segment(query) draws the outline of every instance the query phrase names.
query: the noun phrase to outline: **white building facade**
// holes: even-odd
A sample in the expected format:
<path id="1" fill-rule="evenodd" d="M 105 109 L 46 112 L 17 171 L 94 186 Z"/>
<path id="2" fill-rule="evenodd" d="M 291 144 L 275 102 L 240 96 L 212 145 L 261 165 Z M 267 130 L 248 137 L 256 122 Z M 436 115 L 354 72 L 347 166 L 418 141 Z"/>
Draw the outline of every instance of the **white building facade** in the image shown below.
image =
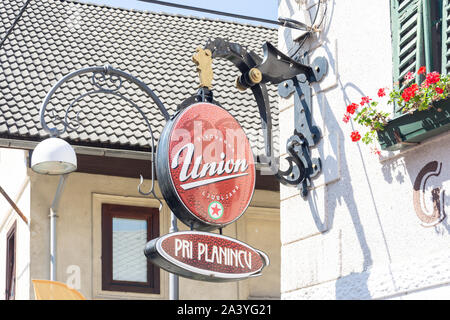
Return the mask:
<path id="1" fill-rule="evenodd" d="M 402 149 L 397 151 L 381 151 L 381 155 L 374 154 L 371 149 L 360 141 L 355 143 L 350 137 L 352 131 L 362 129 L 356 122 L 343 123 L 342 119 L 348 104 L 360 102 L 362 97 L 367 96 L 380 101 L 380 105 L 386 105 L 387 98 L 377 98 L 378 88 L 392 88 L 394 80 L 402 75 L 397 66 L 405 60 L 396 48 L 397 22 L 404 23 L 406 14 L 409 22 L 415 24 L 409 34 L 419 37 L 419 23 L 426 26 L 421 18 L 426 5 L 421 1 L 394 1 L 345 0 L 309 1 L 279 0 L 279 17 L 291 18 L 319 26 L 319 30 L 306 40 L 298 52 L 303 53 L 312 61 L 316 56 L 324 56 L 328 62 L 328 72 L 322 81 L 312 84 L 312 122 L 322 130 L 322 140 L 312 151 L 313 157 L 321 157 L 322 171 L 313 181 L 307 197 L 303 199 L 296 188 L 281 186 L 281 299 L 450 299 L 450 227 L 448 223 L 450 178 L 450 133 L 447 129 L 418 143 L 404 144 Z M 294 96 L 280 99 L 280 146 L 294 133 Z M 279 48 L 288 55 L 294 54 L 302 40 L 302 32 L 280 27 L 279 34 Z M 418 57 L 419 41 L 414 38 L 415 50 L 409 50 L 411 56 Z M 441 1 L 428 1 L 432 5 L 447 6 Z M 439 45 L 431 42 L 432 51 Z M 285 150 L 280 150 L 282 159 L 286 155 Z M 419 60 L 409 71 L 414 72 Z"/>
<path id="2" fill-rule="evenodd" d="M 30 273 L 30 230 L 29 226 L 30 216 L 30 180 L 27 170 L 27 151 L 16 149 L 9 149 L 0 147 L 0 172 L 1 182 L 0 186 L 2 193 L 0 200 L 0 237 L 2 241 L 0 248 L 0 255 L 1 259 L 0 268 L 0 274 L 2 274 L 2 278 L 0 282 L 0 299 L 12 298 L 19 299 L 29 299 Z M 7 199 L 8 198 L 15 205 L 19 208 L 21 216 L 17 213 Z"/>

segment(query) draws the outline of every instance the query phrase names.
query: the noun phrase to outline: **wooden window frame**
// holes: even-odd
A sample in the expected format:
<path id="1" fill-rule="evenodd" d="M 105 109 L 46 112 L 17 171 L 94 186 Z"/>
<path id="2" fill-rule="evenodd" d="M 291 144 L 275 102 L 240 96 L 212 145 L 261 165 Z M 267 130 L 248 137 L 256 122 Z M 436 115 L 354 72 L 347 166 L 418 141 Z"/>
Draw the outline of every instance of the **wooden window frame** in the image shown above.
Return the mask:
<path id="1" fill-rule="evenodd" d="M 16 283 L 16 258 L 17 236 L 17 230 L 16 223 L 15 221 L 9 230 L 6 236 L 6 271 L 5 294 L 5 300 L 15 300 L 16 290 L 15 291 Z M 12 258 L 10 254 L 11 250 L 10 243 L 12 237 L 14 241 L 14 248 L 12 248 Z M 11 267 L 11 258 L 13 263 Z M 12 290 L 13 294 L 11 297 L 11 291 Z"/>
<path id="2" fill-rule="evenodd" d="M 113 250 L 112 241 L 112 218 L 122 218 L 143 220 L 147 220 L 147 242 L 159 236 L 159 212 L 158 208 L 148 207 L 143 207 L 114 204 L 103 203 L 101 216 L 102 244 L 102 290 L 110 291 L 130 292 L 160 294 L 160 269 L 147 260 L 147 282 L 138 282 L 113 280 L 113 273 L 112 254 Z"/>

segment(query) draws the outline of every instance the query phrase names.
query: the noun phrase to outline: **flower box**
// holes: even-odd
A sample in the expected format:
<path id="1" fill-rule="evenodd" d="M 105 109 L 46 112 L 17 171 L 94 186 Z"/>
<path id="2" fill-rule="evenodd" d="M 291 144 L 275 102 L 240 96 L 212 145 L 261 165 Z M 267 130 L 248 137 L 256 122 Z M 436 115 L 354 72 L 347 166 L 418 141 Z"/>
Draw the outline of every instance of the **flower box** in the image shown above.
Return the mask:
<path id="1" fill-rule="evenodd" d="M 434 107 L 424 111 L 416 111 L 411 114 L 410 113 L 404 114 L 389 121 L 383 130 L 377 132 L 379 142 L 382 150 L 393 151 L 402 149 L 410 145 L 417 144 L 427 139 L 450 129 L 450 98 L 433 103 Z"/>

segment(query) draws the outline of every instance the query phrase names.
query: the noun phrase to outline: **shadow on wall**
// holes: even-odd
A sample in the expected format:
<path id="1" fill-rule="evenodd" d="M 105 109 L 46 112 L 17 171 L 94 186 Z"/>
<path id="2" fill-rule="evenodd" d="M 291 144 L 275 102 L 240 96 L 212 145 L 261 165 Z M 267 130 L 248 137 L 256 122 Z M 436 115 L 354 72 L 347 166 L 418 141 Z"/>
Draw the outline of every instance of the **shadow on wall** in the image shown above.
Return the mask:
<path id="1" fill-rule="evenodd" d="M 361 222 L 351 181 L 350 172 L 345 154 L 341 154 L 341 179 L 339 182 L 340 188 L 333 188 L 333 192 L 327 191 L 327 214 L 326 218 L 329 230 L 333 227 L 333 223 L 336 207 L 345 205 L 350 216 L 363 257 L 362 273 L 357 274 L 353 273 L 338 279 L 335 284 L 336 288 L 336 299 L 371 299 L 370 293 L 367 287 L 368 270 L 373 263 L 371 251 L 367 242 L 364 228 Z M 320 99 L 318 99 L 320 106 L 319 110 L 323 112 L 322 116 L 327 118 L 326 126 L 332 130 L 334 134 L 338 136 L 341 141 L 345 139 L 340 124 L 331 111 L 329 103 L 324 94 L 322 94 Z M 341 89 L 343 93 L 345 103 L 350 105 L 350 100 L 346 92 L 348 90 L 354 90 L 363 96 L 363 92 L 359 90 L 356 86 L 350 83 L 343 85 L 339 83 Z M 318 228 L 324 227 L 320 220 L 319 214 L 316 208 L 310 206 L 311 212 Z M 373 197 L 372 189 L 368 178 L 366 179 L 372 198 L 372 205 L 377 215 L 378 213 L 376 203 Z M 333 153 L 337 155 L 340 152 L 344 153 L 344 149 L 338 150 L 338 144 L 332 144 Z M 363 165 L 364 170 L 367 178 L 367 171 L 361 151 L 358 146 L 360 156 L 360 160 Z M 329 53 L 329 49 L 324 45 L 327 53 Z M 328 161 L 332 160 L 327 158 Z"/>
<path id="2" fill-rule="evenodd" d="M 403 163 L 399 163 L 395 161 L 391 161 L 393 162 L 384 163 L 382 167 L 382 170 L 383 176 L 386 182 L 390 184 L 394 181 L 394 177 L 393 177 L 392 173 L 396 171 L 395 180 L 400 183 L 404 183 L 405 179 L 404 175 L 405 174 L 400 171 L 405 168 Z"/>
<path id="3" fill-rule="evenodd" d="M 336 300 L 368 300 L 372 298 L 372 297 L 368 288 L 367 285 L 369 274 L 369 272 L 364 272 L 360 273 L 352 273 L 348 275 L 338 279 L 336 282 Z"/>
<path id="4" fill-rule="evenodd" d="M 345 205 L 350 216 L 361 250 L 363 257 L 363 269 L 362 273 L 355 273 L 339 278 L 335 284 L 336 299 L 370 299 L 371 295 L 367 287 L 367 282 L 369 274 L 368 270 L 373 263 L 372 258 L 371 251 L 367 242 L 364 228 L 361 222 L 354 195 L 353 188 L 351 183 L 350 172 L 346 158 L 344 149 L 339 150 L 339 144 L 331 143 L 332 154 L 339 156 L 341 160 L 340 167 L 340 171 L 341 179 L 338 183 L 343 187 L 333 188 L 333 192 L 328 191 L 325 199 L 327 208 L 326 215 L 323 222 L 316 207 L 309 201 L 310 207 L 310 211 L 316 225 L 319 230 L 330 230 L 333 226 L 334 217 L 337 206 Z M 326 118 L 326 125 L 329 132 L 336 136 L 342 142 L 344 137 L 340 124 L 331 111 L 330 105 L 325 94 L 319 94 L 317 99 L 322 118 Z M 331 20 L 327 22 L 327 27 L 321 36 L 324 40 L 322 46 L 326 53 L 330 68 L 336 68 L 335 60 L 325 38 L 331 24 Z M 344 86 L 339 80 L 338 84 L 343 94 L 345 105 L 351 104 L 346 90 L 353 90 L 364 96 L 363 92 L 354 85 L 349 83 Z M 329 167 L 337 167 L 337 160 L 329 155 L 324 159 L 323 150 L 319 150 L 320 156 Z M 323 173 L 326 181 L 333 176 L 324 165 Z M 359 150 L 360 158 L 367 176 L 367 172 L 362 155 L 361 150 Z M 331 10 L 329 10 L 329 17 L 333 18 L 334 4 L 333 0 Z M 378 215 L 375 201 L 373 200 L 373 205 Z M 317 92 L 321 91 L 319 82 Z M 371 191 L 370 183 L 367 178 L 367 182 Z M 333 70 L 335 74 L 337 70 Z"/>
<path id="5" fill-rule="evenodd" d="M 368 285 L 368 279 L 370 275 L 370 268 L 373 263 L 371 251 L 367 241 L 364 228 L 361 222 L 354 195 L 348 163 L 344 147 L 339 150 L 334 150 L 338 146 L 332 145 L 333 149 L 334 155 L 340 153 L 341 179 L 339 182 L 342 186 L 334 189 L 334 193 L 327 192 L 328 218 L 330 222 L 329 227 L 330 229 L 333 225 L 334 214 L 337 206 L 344 202 L 353 224 L 354 229 L 363 255 L 363 260 L 362 271 L 359 273 L 353 273 L 343 276 L 336 280 L 335 285 L 335 295 L 336 299 L 356 299 L 363 300 L 372 298 Z M 385 248 L 389 261 L 392 261 L 384 231 L 381 224 L 379 211 L 374 196 L 372 187 L 368 175 L 368 170 L 366 166 L 362 152 L 358 143 L 359 162 L 361 162 L 366 178 L 367 187 L 369 191 L 371 202 L 365 204 L 366 209 L 369 205 L 376 215 L 383 239 Z M 322 100 L 318 99 L 323 119 L 326 115 L 326 125 L 330 131 L 339 137 L 340 141 L 344 140 L 343 132 L 341 128 L 341 121 L 336 119 L 334 114 L 330 109 L 330 105 L 325 96 L 325 94 L 321 94 Z M 343 84 L 339 78 L 337 78 L 338 89 L 342 92 L 343 100 L 342 110 L 344 111 L 346 106 L 350 104 L 349 92 L 352 92 L 351 96 L 366 96 L 362 90 L 352 83 Z M 323 45 L 332 69 L 337 65 L 334 62 L 333 55 L 327 44 L 328 42 L 324 38 Z M 329 17 L 333 17 L 334 8 L 335 2 L 333 2 Z M 328 27 L 322 35 L 325 38 L 329 27 L 332 23 L 328 23 Z M 403 180 L 402 176 L 396 176 L 397 181 Z M 313 211 L 313 216 L 317 216 L 317 211 Z M 395 282 L 392 276 L 391 278 L 395 288 Z M 341 265 L 343 263 L 342 259 L 347 257 L 341 257 Z M 353 157 L 352 161 L 358 160 Z M 352 131 L 354 129 L 352 122 Z"/>
<path id="6" fill-rule="evenodd" d="M 283 39 L 285 39 L 285 43 L 293 43 L 292 33 L 290 29 L 289 28 L 285 28 L 283 34 Z M 283 1 L 286 5 L 289 11 L 289 17 L 293 16 L 295 11 L 294 10 L 291 5 L 290 1 L 283 0 L 279 0 L 278 3 L 278 9 L 280 6 Z"/>
<path id="7" fill-rule="evenodd" d="M 347 158 L 345 155 L 345 149 L 338 150 L 338 144 L 331 144 L 333 150 L 333 154 L 337 155 L 341 152 L 340 156 L 341 176 L 339 183 L 342 186 L 338 188 L 333 188 L 333 192 L 327 192 L 326 204 L 328 209 L 324 222 L 320 221 L 320 217 L 318 213 L 317 208 L 310 206 L 311 212 L 318 228 L 323 228 L 325 221 L 329 230 L 333 225 L 334 216 L 337 206 L 345 205 L 349 214 L 362 252 L 363 258 L 362 273 L 352 273 L 338 279 L 335 284 L 336 294 L 336 299 L 370 299 L 371 295 L 367 285 L 368 278 L 370 273 L 369 270 L 373 263 L 371 251 L 367 241 L 364 228 L 361 222 L 354 195 Z M 318 96 L 319 108 L 322 118 L 326 118 L 326 125 L 330 132 L 337 136 L 340 141 L 344 140 L 343 132 L 341 128 L 341 124 L 331 111 L 329 103 L 324 93 Z M 370 204 L 375 212 L 382 231 L 386 250 L 390 260 L 390 254 L 379 218 L 379 212 L 373 194 L 372 187 L 369 180 L 367 170 L 361 150 L 358 144 L 359 160 L 363 166 L 367 184 L 372 200 Z M 339 78 L 338 83 L 338 87 L 342 92 L 344 104 L 342 108 L 351 103 L 348 92 L 349 90 L 355 92 L 362 97 L 366 95 L 357 86 L 351 83 L 342 84 Z M 335 68 L 336 65 L 331 51 L 325 40 L 323 45 L 331 68 Z M 334 9 L 334 1 L 330 15 L 332 18 Z M 329 157 L 324 161 L 337 160 Z M 327 178 L 327 169 L 323 173 Z M 325 37 L 325 33 L 321 36 Z"/>
<path id="8" fill-rule="evenodd" d="M 318 230 L 324 232 L 331 229 L 333 225 L 336 207 L 345 205 L 350 216 L 363 257 L 362 273 L 353 273 L 338 279 L 336 282 L 336 299 L 370 299 L 371 295 L 367 287 L 367 279 L 369 275 L 369 269 L 373 263 L 372 258 L 371 251 L 367 242 L 364 228 L 361 222 L 351 181 L 350 172 L 343 149 L 339 150 L 337 142 L 331 144 L 332 152 L 330 153 L 341 157 L 339 188 L 334 188 L 331 190 L 327 190 L 325 201 L 327 208 L 325 216 L 321 217 L 319 209 L 317 205 L 317 193 L 315 189 L 312 189 L 307 199 L 311 215 Z M 322 118 L 326 118 L 326 126 L 341 142 L 344 138 L 340 124 L 331 111 L 330 104 L 323 93 L 317 96 L 318 108 L 313 108 L 312 112 L 316 112 L 320 110 Z M 319 155 L 323 162 L 327 164 L 320 173 L 324 175 L 326 181 L 333 177 L 333 173 L 329 171 L 329 168 L 338 168 L 337 159 L 331 155 L 325 156 L 323 149 L 319 148 Z M 347 90 L 353 90 L 364 96 L 363 92 L 357 88 L 354 84 L 348 83 L 345 86 L 339 83 L 346 104 L 351 104 L 347 94 Z M 324 48 L 327 53 L 330 67 L 334 67 L 334 62 L 333 57 L 328 47 L 324 44 Z M 359 150 L 361 160 L 367 178 L 367 169 L 365 165 L 361 150 Z M 378 211 L 372 194 L 372 206 L 378 216 Z M 372 190 L 368 177 L 366 180 L 371 194 Z"/>

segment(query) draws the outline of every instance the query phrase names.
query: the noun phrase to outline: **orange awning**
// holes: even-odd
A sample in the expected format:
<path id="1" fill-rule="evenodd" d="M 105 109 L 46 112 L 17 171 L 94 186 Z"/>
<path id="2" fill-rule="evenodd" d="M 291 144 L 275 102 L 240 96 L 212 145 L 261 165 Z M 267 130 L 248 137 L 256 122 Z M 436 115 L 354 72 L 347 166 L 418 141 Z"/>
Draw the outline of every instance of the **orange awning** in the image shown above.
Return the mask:
<path id="1" fill-rule="evenodd" d="M 65 284 L 60 282 L 47 280 L 32 280 L 34 286 L 35 296 L 36 300 L 87 300 L 81 293 L 76 290 L 71 288 Z"/>

